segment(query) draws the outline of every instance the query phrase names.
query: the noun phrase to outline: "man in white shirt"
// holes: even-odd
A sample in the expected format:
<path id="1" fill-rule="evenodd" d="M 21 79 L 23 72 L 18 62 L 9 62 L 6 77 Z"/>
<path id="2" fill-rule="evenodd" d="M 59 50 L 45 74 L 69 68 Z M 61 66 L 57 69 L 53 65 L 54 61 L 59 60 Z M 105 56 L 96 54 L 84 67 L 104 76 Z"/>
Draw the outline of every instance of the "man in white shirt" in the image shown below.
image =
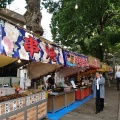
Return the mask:
<path id="1" fill-rule="evenodd" d="M 99 72 L 96 72 L 96 77 L 94 78 L 92 87 L 93 93 L 93 97 L 96 98 L 96 110 L 95 114 L 98 114 L 101 110 L 102 112 L 104 108 L 104 104 L 105 92 L 105 78 L 102 76 L 101 75 Z"/>
<path id="2" fill-rule="evenodd" d="M 120 69 L 116 72 L 115 77 L 116 81 L 117 79 L 117 91 L 119 91 L 120 78 Z"/>

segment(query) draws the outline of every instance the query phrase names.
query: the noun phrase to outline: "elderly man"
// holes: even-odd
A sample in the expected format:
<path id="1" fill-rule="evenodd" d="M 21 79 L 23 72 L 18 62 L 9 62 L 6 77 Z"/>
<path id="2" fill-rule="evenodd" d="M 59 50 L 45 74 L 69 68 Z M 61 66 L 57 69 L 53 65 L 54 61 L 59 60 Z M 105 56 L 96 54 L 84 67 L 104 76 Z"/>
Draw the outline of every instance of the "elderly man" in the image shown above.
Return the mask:
<path id="1" fill-rule="evenodd" d="M 96 98 L 96 110 L 95 114 L 97 114 L 101 111 L 103 111 L 104 105 L 105 90 L 105 80 L 103 76 L 100 76 L 102 75 L 98 72 L 96 72 L 96 76 L 93 81 L 92 89 L 94 94 L 94 98 Z"/>
<path id="2" fill-rule="evenodd" d="M 120 69 L 116 72 L 115 77 L 116 81 L 117 79 L 117 91 L 119 91 L 120 78 Z"/>

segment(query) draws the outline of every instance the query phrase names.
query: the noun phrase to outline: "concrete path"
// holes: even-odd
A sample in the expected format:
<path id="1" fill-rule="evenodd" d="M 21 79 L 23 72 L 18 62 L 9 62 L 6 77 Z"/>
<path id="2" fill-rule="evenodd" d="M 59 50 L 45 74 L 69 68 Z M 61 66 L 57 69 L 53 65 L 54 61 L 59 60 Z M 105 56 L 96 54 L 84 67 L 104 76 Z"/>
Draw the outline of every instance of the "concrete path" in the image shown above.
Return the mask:
<path id="1" fill-rule="evenodd" d="M 120 92 L 118 91 L 116 91 L 116 87 L 112 85 L 110 87 L 106 87 L 106 91 L 105 106 L 104 111 L 100 112 L 99 114 L 95 114 L 95 99 L 93 98 L 86 103 L 80 106 L 76 109 L 72 111 L 65 115 L 61 118 L 58 120 L 120 120 L 120 116 L 119 116 L 120 114 L 119 105 L 120 107 L 119 102 L 119 94 Z"/>

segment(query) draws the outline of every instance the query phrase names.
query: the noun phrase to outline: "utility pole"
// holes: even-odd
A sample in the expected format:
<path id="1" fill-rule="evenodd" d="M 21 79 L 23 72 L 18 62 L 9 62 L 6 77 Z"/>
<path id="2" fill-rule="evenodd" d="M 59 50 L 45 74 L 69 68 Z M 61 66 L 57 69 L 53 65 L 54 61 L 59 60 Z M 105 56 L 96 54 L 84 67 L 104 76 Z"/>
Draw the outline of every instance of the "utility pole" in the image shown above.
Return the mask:
<path id="1" fill-rule="evenodd" d="M 113 79 L 115 75 L 115 68 L 116 58 L 114 53 L 113 58 Z"/>

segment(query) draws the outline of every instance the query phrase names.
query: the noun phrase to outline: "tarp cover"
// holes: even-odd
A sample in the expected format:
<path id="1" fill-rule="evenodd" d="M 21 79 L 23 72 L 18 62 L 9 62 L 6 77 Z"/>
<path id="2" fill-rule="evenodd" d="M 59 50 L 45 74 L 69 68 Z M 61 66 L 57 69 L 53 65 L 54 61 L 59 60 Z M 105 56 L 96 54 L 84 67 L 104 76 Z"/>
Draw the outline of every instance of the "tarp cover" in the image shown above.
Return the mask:
<path id="1" fill-rule="evenodd" d="M 30 79 L 34 79 L 40 77 L 40 76 L 48 74 L 50 72 L 52 72 L 60 68 L 61 66 L 62 68 L 62 65 L 48 64 L 37 62 L 33 62 L 27 66 L 28 74 L 28 75 Z"/>

